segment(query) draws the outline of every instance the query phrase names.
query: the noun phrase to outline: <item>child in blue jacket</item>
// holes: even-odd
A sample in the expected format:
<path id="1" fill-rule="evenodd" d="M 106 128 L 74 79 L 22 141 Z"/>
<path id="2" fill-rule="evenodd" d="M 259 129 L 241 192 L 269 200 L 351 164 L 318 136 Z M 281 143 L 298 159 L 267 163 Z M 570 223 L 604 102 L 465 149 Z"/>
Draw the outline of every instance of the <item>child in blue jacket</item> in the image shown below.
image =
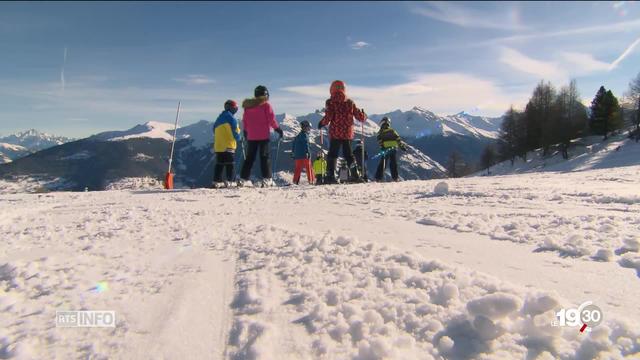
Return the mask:
<path id="1" fill-rule="evenodd" d="M 309 184 L 313 184 L 314 175 L 311 163 L 310 157 L 309 135 L 311 128 L 311 124 L 307 121 L 302 121 L 301 124 L 302 131 L 294 138 L 292 150 L 292 154 L 295 161 L 295 167 L 293 181 L 295 185 L 299 184 L 302 169 L 304 168 L 307 174 Z"/>

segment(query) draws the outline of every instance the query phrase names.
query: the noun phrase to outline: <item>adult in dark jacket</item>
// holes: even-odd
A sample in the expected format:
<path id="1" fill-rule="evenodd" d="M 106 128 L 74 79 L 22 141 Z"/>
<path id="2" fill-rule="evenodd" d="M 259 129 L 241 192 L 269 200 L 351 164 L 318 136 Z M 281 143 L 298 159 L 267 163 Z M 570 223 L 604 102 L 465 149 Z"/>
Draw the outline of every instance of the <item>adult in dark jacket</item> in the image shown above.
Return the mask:
<path id="1" fill-rule="evenodd" d="M 398 181 L 399 179 L 397 163 L 397 149 L 399 148 L 404 151 L 406 151 L 406 147 L 398 133 L 391 127 L 391 119 L 385 116 L 380 123 L 380 129 L 377 137 L 381 150 L 381 158 L 375 175 L 376 181 L 383 181 L 384 177 L 384 172 L 388 163 L 390 164 L 391 174 L 393 180 Z"/>
<path id="2" fill-rule="evenodd" d="M 353 124 L 354 126 L 354 116 L 359 122 L 364 122 L 368 116 L 363 110 L 358 108 L 354 102 L 346 97 L 346 87 L 344 82 L 337 80 L 331 84 L 330 91 L 331 97 L 326 101 L 325 108 L 325 115 L 318 125 L 319 130 L 325 126 L 329 125 L 330 144 L 329 148 L 327 170 L 327 176 L 325 182 L 329 184 L 336 184 L 335 172 L 338 155 L 341 148 L 343 157 L 346 159 L 348 167 L 350 168 L 354 160 L 351 147 L 351 141 L 354 135 Z M 356 169 L 351 177 L 357 178 L 357 171 Z"/>

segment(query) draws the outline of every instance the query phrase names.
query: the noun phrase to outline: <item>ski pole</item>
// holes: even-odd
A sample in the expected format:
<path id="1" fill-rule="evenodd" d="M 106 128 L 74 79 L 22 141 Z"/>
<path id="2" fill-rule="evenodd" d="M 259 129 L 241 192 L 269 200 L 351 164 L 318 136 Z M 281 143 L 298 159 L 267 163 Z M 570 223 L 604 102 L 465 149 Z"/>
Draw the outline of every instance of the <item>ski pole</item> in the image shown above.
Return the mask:
<path id="1" fill-rule="evenodd" d="M 282 138 L 279 138 L 276 149 L 275 159 L 274 164 L 272 178 L 275 178 L 275 175 L 277 171 L 277 164 L 279 152 L 281 141 L 282 143 Z"/>
<path id="2" fill-rule="evenodd" d="M 323 128 L 319 129 L 320 133 L 320 152 L 323 156 L 323 160 L 324 158 L 324 152 L 323 148 L 324 144 Z M 321 182 L 324 183 L 325 171 L 326 173 L 326 166 L 323 170 L 321 165 L 321 172 L 320 176 L 321 178 Z"/>
<path id="3" fill-rule="evenodd" d="M 366 121 L 366 117 L 365 115 L 365 120 L 361 124 L 361 136 L 362 140 L 361 155 L 361 161 L 362 173 L 361 175 L 363 182 L 365 178 L 365 143 L 364 126 L 364 122 Z M 363 109 L 362 108 L 362 112 L 366 114 Z"/>

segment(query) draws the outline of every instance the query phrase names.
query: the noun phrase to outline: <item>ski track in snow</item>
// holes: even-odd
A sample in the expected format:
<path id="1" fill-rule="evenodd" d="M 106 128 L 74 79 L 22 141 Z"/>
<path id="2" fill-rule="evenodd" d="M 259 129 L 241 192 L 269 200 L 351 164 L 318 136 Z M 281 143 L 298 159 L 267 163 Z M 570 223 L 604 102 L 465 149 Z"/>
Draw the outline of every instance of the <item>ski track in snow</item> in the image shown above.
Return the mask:
<path id="1" fill-rule="evenodd" d="M 117 191 L 0 196 L 0 358 L 37 359 L 41 358 L 292 359 L 322 358 L 331 359 L 494 359 L 498 358 L 541 359 L 637 358 L 640 353 L 640 311 L 636 305 L 640 294 L 638 233 L 640 229 L 639 166 L 574 173 L 549 173 L 448 180 L 449 194 L 437 197 L 432 191 L 439 181 L 414 181 L 392 184 L 235 190 Z M 575 307 L 590 299 L 604 310 L 605 322 L 588 333 L 580 334 L 577 328 L 550 327 L 559 307 Z M 98 310 L 116 310 L 116 328 L 88 329 L 55 328 L 55 310 Z M 99 292 L 98 283 L 109 284 Z"/>

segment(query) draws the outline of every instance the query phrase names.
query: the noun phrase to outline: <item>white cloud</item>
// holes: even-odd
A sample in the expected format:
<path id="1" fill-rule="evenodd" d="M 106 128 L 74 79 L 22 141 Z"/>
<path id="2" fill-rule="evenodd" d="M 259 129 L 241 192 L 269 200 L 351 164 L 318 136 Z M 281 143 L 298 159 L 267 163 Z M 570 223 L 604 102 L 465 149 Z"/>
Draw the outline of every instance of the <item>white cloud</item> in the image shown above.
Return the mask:
<path id="1" fill-rule="evenodd" d="M 354 43 L 353 43 L 350 45 L 352 49 L 357 50 L 372 46 L 370 45 L 372 44 L 362 41 L 358 41 Z"/>
<path id="2" fill-rule="evenodd" d="M 534 59 L 511 48 L 503 48 L 501 55 L 499 60 L 503 63 L 508 65 L 513 68 L 522 72 L 533 75 L 546 80 L 563 82 L 568 79 L 568 74 L 564 71 L 556 63 Z"/>
<path id="3" fill-rule="evenodd" d="M 562 52 L 560 55 L 562 59 L 576 71 L 585 73 L 589 73 L 599 71 L 606 71 L 610 69 L 610 64 L 596 59 L 590 54 L 574 52 Z"/>
<path id="4" fill-rule="evenodd" d="M 429 73 L 415 76 L 405 83 L 383 86 L 368 87 L 347 84 L 347 92 L 352 99 L 369 114 L 387 112 L 397 108 L 409 109 L 415 106 L 421 106 L 437 113 L 450 114 L 469 109 L 478 109 L 481 113 L 489 115 L 501 115 L 511 104 L 520 105 L 527 99 L 529 89 L 520 94 L 507 93 L 492 82 L 470 75 L 458 73 Z M 312 85 L 287 87 L 281 90 L 297 95 L 297 101 L 307 110 L 322 107 L 325 100 L 329 95 L 329 84 Z"/>
<path id="5" fill-rule="evenodd" d="M 202 85 L 211 84 L 215 82 L 216 81 L 210 78 L 205 75 L 197 74 L 192 74 L 185 77 L 177 78 L 173 80 L 179 82 L 189 85 Z"/>
<path id="6" fill-rule="evenodd" d="M 428 17 L 436 20 L 445 22 L 468 28 L 485 28 L 496 29 L 521 30 L 525 28 L 521 23 L 518 9 L 513 6 L 509 7 L 506 11 L 483 11 L 463 6 L 453 2 L 431 2 L 413 6 L 411 10 L 413 13 Z"/>

